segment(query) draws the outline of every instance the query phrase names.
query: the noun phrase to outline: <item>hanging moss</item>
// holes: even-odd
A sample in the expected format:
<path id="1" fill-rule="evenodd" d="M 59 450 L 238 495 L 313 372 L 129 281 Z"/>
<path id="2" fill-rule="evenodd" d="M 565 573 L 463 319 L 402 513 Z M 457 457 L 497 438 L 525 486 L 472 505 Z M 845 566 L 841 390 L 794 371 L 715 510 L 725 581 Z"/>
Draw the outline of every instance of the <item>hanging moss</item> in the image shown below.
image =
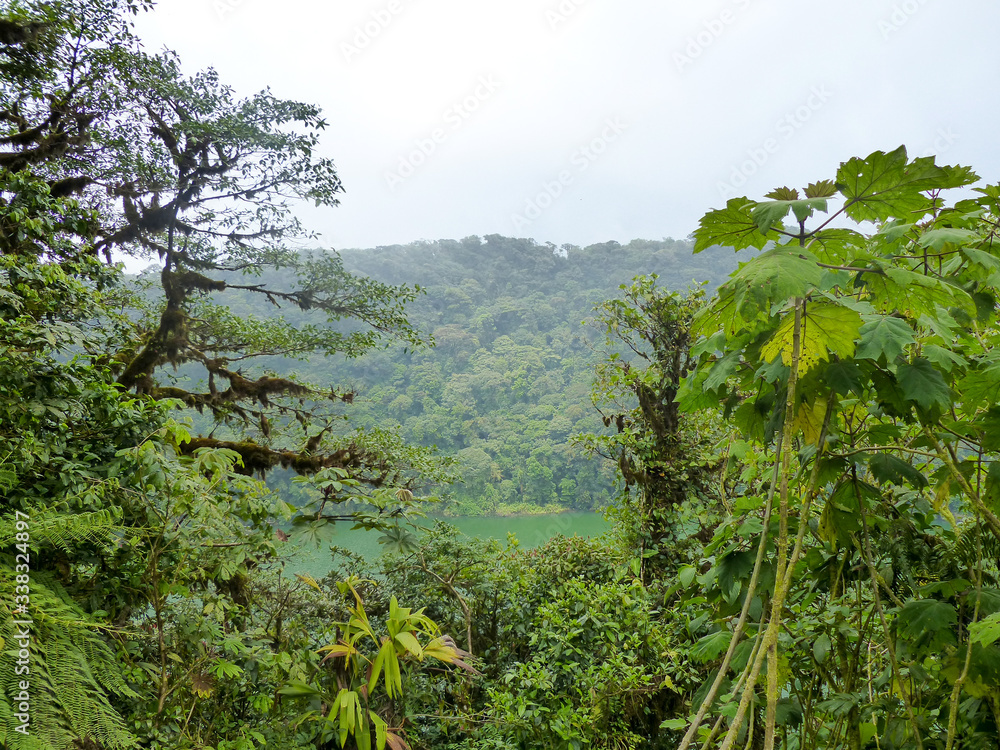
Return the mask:
<path id="1" fill-rule="evenodd" d="M 218 395 L 222 400 L 250 399 L 264 406 L 270 406 L 269 396 L 276 395 L 286 395 L 300 397 L 308 395 L 311 391 L 306 387 L 287 379 L 266 376 L 255 380 L 250 380 L 237 373 L 220 368 L 215 372 L 229 379 L 230 388 Z"/>
<path id="2" fill-rule="evenodd" d="M 164 270 L 161 274 L 161 281 L 169 296 L 172 293 L 186 298 L 192 292 L 200 292 L 205 293 L 223 291 L 227 288 L 226 282 L 209 278 L 192 270 L 185 270 L 175 272 Z"/>
<path id="3" fill-rule="evenodd" d="M 263 477 L 269 470 L 279 467 L 292 470 L 301 475 L 312 475 L 323 469 L 332 467 L 372 471 L 376 476 L 365 480 L 373 486 L 383 486 L 388 474 L 388 465 L 383 461 L 372 461 L 365 452 L 354 446 L 323 454 L 271 449 L 251 441 L 228 441 L 211 438 L 196 437 L 180 446 L 182 452 L 189 455 L 201 448 L 224 448 L 237 452 L 242 458 L 243 466 L 235 468 L 239 473 L 250 476 L 256 475 Z"/>

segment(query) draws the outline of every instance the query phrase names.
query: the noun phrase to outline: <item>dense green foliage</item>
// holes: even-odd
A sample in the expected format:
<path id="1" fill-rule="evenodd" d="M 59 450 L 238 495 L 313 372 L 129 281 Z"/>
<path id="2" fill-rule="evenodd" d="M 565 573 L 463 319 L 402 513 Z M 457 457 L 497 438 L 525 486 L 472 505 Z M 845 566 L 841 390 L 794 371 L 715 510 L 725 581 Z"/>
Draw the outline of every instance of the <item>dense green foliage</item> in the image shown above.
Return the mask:
<path id="1" fill-rule="evenodd" d="M 881 747 L 988 747 L 997 741 L 1000 704 L 995 671 L 1000 659 L 992 622 L 996 620 L 998 522 L 995 489 L 998 464 L 997 308 L 1000 262 L 995 241 L 1000 191 L 995 185 L 976 189 L 975 197 L 948 204 L 947 191 L 979 180 L 969 168 L 937 166 L 932 157 L 909 160 L 903 147 L 842 163 L 834 179 L 813 183 L 803 190 L 776 188 L 762 202 L 738 199 L 704 217 L 696 235 L 698 249 L 718 244 L 765 250 L 733 275 L 695 324 L 704 339 L 693 351 L 700 359 L 679 398 L 688 411 L 717 407 L 719 403 L 742 439 L 740 453 L 751 451 L 774 466 L 771 478 L 751 471 L 730 520 L 717 529 L 710 549 L 741 570 L 725 597 L 744 604 L 736 625 L 724 607 L 715 612 L 713 634 L 727 652 L 711 693 L 734 709 L 721 748 L 735 747 L 755 704 L 764 705 L 763 748 L 773 748 L 780 733 L 788 747 L 863 746 L 877 736 Z M 739 652 L 738 686 L 722 688 L 726 669 Z M 707 697 L 684 742 L 685 748 L 711 704 Z"/>
<path id="2" fill-rule="evenodd" d="M 622 342 L 605 342 L 593 309 L 637 275 L 659 274 L 661 284 L 678 290 L 703 281 L 713 289 L 736 264 L 719 251 L 693 257 L 691 242 L 635 240 L 624 246 L 613 242 L 586 247 L 538 245 L 531 241 L 491 235 L 341 253 L 345 268 L 389 284 L 415 283 L 425 292 L 407 307 L 413 326 L 432 335 L 435 347 L 414 349 L 399 345 L 350 360 L 313 359 L 310 363 L 273 364 L 314 380 L 332 375 L 340 382 L 353 384 L 358 393 L 350 420 L 369 428 L 398 423 L 407 443 L 437 447 L 441 457 L 453 458 L 458 482 L 446 491 L 454 501 L 447 512 L 465 515 L 522 513 L 570 508 L 586 510 L 605 506 L 615 494 L 614 466 L 591 460 L 591 451 L 574 436 L 605 431 L 590 399 L 594 367 Z M 248 315 L 269 316 L 267 306 L 249 300 L 238 309 Z"/>
<path id="3" fill-rule="evenodd" d="M 0 4 L 0 428 L 0 743 L 10 748 L 360 748 L 720 748 L 981 749 L 996 747 L 1000 729 L 1000 251 L 1000 186 L 985 186 L 952 203 L 948 191 L 977 183 L 972 171 L 893 151 L 845 161 L 831 179 L 733 201 L 703 217 L 693 246 L 670 241 L 559 248 L 493 236 L 334 255 L 301 252 L 289 245 L 304 234 L 283 203 L 288 195 L 333 205 L 340 185 L 330 163 L 311 154 L 323 121 L 315 108 L 262 95 L 239 101 L 210 72 L 186 79 L 173 56 L 147 57 L 127 25 L 139 2 Z M 481 511 L 596 505 L 608 498 L 617 472 L 612 532 L 598 540 L 558 537 L 537 548 L 462 538 L 447 524 L 407 529 L 404 518 L 444 473 L 425 448 L 435 444 L 456 462 L 458 508 Z M 368 561 L 345 553 L 325 580 L 286 576 L 279 554 L 289 520 L 309 530 L 336 518 L 383 530 L 388 554 Z M 112 248 L 159 260 L 153 293 L 138 292 L 105 257 Z M 720 247 L 750 252 L 714 295 L 675 291 L 694 277 L 717 283 Z M 259 478 L 277 465 L 297 471 L 298 509 Z M 261 298 L 275 302 L 284 317 L 257 315 Z M 266 283 L 245 283 L 242 274 L 268 271 Z M 421 348 L 421 330 L 434 335 L 436 349 Z"/>
<path id="4" fill-rule="evenodd" d="M 196 747 L 310 746 L 324 729 L 297 727 L 301 706 L 274 708 L 278 689 L 292 679 L 307 679 L 320 671 L 318 649 L 333 618 L 347 611 L 342 597 L 305 601 L 268 563 L 275 555 L 273 523 L 292 511 L 248 474 L 283 461 L 307 474 L 336 469 L 349 473 L 353 487 L 382 487 L 414 469 L 384 453 L 376 442 L 330 446 L 308 428 L 320 416 L 307 405 L 313 390 L 281 378 L 246 379 L 228 370 L 227 356 L 243 360 L 282 343 L 361 352 L 384 334 L 413 337 L 400 308 L 409 292 L 353 278 L 335 261 L 303 259 L 274 244 L 294 239 L 296 221 L 279 223 L 288 193 L 329 202 L 336 178 L 328 164 L 310 160 L 314 136 L 289 134 L 289 122 L 319 128 L 315 111 L 263 96 L 237 106 L 211 74 L 183 80 L 171 60 L 141 54 L 127 24 L 136 3 L 106 2 L 2 5 L 0 179 L 0 475 L 4 558 L 0 563 L 2 661 L 0 665 L 0 742 L 10 748 L 129 747 Z M 273 325 L 255 336 L 226 317 L 193 319 L 200 284 L 222 291 L 193 268 L 260 272 L 267 263 L 298 262 L 306 283 L 288 294 L 255 285 L 251 291 L 285 296 L 336 319 L 352 318 L 365 329 L 344 337 L 334 330 L 326 338 Z M 99 260 L 113 249 L 154 250 L 166 264 L 160 282 L 166 296 L 146 328 L 142 301 L 124 287 L 119 271 Z M 305 447 L 255 444 L 240 425 L 271 406 L 310 435 Z M 228 390 L 199 394 L 157 384 L 164 365 L 194 359 L 229 381 Z M 194 438 L 169 412 L 178 406 L 204 407 L 229 425 L 239 441 Z M 247 215 L 203 208 L 214 192 L 242 190 L 260 197 L 246 209 L 259 224 L 246 237 L 226 222 L 245 224 Z M 256 105 L 262 107 L 257 128 L 245 120 Z"/>
<path id="5" fill-rule="evenodd" d="M 587 560 L 585 542 L 559 540 L 527 556 L 512 549 L 498 564 L 484 562 L 462 587 L 442 572 L 457 553 L 441 547 L 437 564 L 427 548 L 406 559 L 438 608 L 473 612 L 493 581 L 513 594 L 469 639 L 483 641 L 485 690 L 468 715 L 480 723 L 457 733 L 455 747 L 707 747 L 989 748 L 1000 734 L 1000 627 L 997 412 L 1000 408 L 996 374 L 1000 189 L 991 185 L 951 205 L 944 191 L 976 182 L 970 170 L 907 157 L 900 149 L 842 163 L 835 180 L 813 183 L 804 192 L 777 189 L 760 202 L 742 198 L 706 215 L 696 236 L 699 248 L 719 243 L 761 251 L 738 269 L 702 310 L 642 278 L 602 308 L 608 330 L 633 352 L 624 362 L 615 352 L 599 370 L 598 392 L 618 433 L 594 440 L 617 459 L 628 485 L 621 501 L 619 539 Z M 708 423 L 723 434 L 717 458 L 701 444 Z M 875 228 L 837 226 L 814 217 L 825 210 L 843 222 L 875 221 Z M 673 477 L 686 477 L 683 500 L 672 499 Z"/>
<path id="6" fill-rule="evenodd" d="M 638 549 L 638 575 L 645 582 L 647 568 L 652 568 L 655 574 L 673 570 L 705 541 L 705 530 L 717 525 L 719 502 L 715 470 L 719 461 L 713 446 L 720 434 L 709 419 L 681 419 L 676 398 L 683 379 L 691 369 L 692 318 L 704 300 L 701 290 L 683 295 L 662 290 L 655 276 L 636 278 L 632 285 L 622 287 L 622 296 L 598 305 L 598 322 L 604 326 L 609 355 L 596 366 L 593 397 L 605 425 L 614 427 L 614 433 L 582 436 L 586 445 L 615 462 L 624 485 L 613 510 L 626 545 Z M 615 352 L 615 343 L 624 344 L 624 353 Z"/>

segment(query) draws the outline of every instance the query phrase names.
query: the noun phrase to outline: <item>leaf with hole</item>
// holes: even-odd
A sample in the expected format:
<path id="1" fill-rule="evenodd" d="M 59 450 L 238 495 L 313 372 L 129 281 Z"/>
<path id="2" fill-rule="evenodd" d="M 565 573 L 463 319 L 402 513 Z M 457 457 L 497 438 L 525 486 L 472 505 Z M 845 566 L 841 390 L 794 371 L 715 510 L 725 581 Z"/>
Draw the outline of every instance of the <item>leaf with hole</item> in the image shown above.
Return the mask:
<path id="1" fill-rule="evenodd" d="M 856 337 L 862 325 L 862 317 L 856 312 L 846 307 L 830 303 L 813 303 L 805 305 L 805 314 L 801 316 L 799 335 L 799 366 L 801 374 L 807 372 L 829 358 L 831 353 L 843 358 L 849 358 L 854 354 Z M 772 361 L 780 356 L 783 363 L 789 367 L 792 363 L 795 341 L 795 315 L 787 312 L 782 324 L 761 351 L 761 356 L 767 361 Z"/>

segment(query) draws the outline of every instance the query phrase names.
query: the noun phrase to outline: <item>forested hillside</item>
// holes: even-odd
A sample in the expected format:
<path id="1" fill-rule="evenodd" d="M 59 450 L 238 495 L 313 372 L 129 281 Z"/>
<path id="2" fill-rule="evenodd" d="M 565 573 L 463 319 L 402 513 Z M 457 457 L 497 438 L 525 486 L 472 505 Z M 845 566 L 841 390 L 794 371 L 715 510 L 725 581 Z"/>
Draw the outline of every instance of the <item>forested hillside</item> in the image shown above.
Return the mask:
<path id="1" fill-rule="evenodd" d="M 558 508 L 592 509 L 611 500 L 616 467 L 595 458 L 572 439 L 575 434 L 606 431 L 591 399 L 595 364 L 605 356 L 602 333 L 593 323 L 595 305 L 619 294 L 618 286 L 641 274 L 659 274 L 661 286 L 678 290 L 704 281 L 714 289 L 736 265 L 735 255 L 727 249 L 693 255 L 690 241 L 633 241 L 626 245 L 610 242 L 587 247 L 539 245 L 530 240 L 491 236 L 343 252 L 346 269 L 391 284 L 417 283 L 425 291 L 408 307 L 411 323 L 433 336 L 434 348 L 405 348 L 400 344 L 355 360 L 314 360 L 302 374 L 352 385 L 358 391 L 351 419 L 370 426 L 399 422 L 405 440 L 438 448 L 442 456 L 456 458 L 457 484 L 439 489 L 455 499 L 447 512 L 467 514 L 525 512 Z"/>
<path id="2" fill-rule="evenodd" d="M 596 365 L 610 354 L 602 326 L 595 322 L 595 306 L 622 293 L 619 288 L 640 275 L 658 275 L 658 284 L 666 289 L 715 288 L 736 265 L 735 253 L 717 247 L 695 256 L 692 241 L 659 240 L 603 243 L 586 247 L 540 245 L 531 240 L 489 235 L 339 253 L 346 271 L 400 288 L 420 287 L 421 291 L 407 306 L 408 320 L 429 343 L 400 342 L 356 357 L 313 355 L 305 360 L 263 356 L 257 369 L 243 368 L 244 375 L 293 374 L 320 387 L 335 387 L 352 393 L 351 408 L 331 432 L 347 434 L 356 429 L 397 432 L 406 444 L 436 449 L 434 456 L 449 468 L 454 481 L 422 486 L 424 491 L 447 499 L 438 511 L 452 515 L 508 514 L 603 507 L 615 492 L 615 467 L 589 450 L 574 437 L 608 431 L 592 400 Z M 227 294 L 227 303 L 233 312 L 250 322 L 284 320 L 299 328 L 310 325 L 307 313 L 249 293 Z M 274 472 L 269 483 L 297 504 L 303 500 L 290 472 Z M 273 283 L 293 283 L 287 273 L 278 268 L 267 277 Z M 195 382 L 198 373 L 190 368 L 180 368 L 177 382 Z M 236 284 L 240 275 L 223 276 Z"/>
<path id="3" fill-rule="evenodd" d="M 343 186 L 332 162 L 315 151 L 325 123 L 318 108 L 263 92 L 241 99 L 210 70 L 187 76 L 174 54 L 148 55 L 131 30 L 138 0 L 0 2 L 0 548 L 0 746 L 14 750 L 598 750 L 816 750 L 996 750 L 1000 720 L 1000 184 L 984 184 L 971 169 L 908 156 L 905 146 L 850 159 L 806 186 L 735 198 L 703 215 L 691 243 L 671 241 L 559 248 L 495 236 L 344 253 L 300 252 L 315 239 L 294 213 L 304 200 L 332 209 Z M 411 518 L 449 471 L 463 480 L 454 509 L 483 512 L 601 504 L 616 481 L 609 533 L 594 541 L 558 535 L 536 548 L 463 537 L 442 520 L 419 528 Z M 288 569 L 297 539 L 343 521 L 381 532 L 382 556 L 339 554 L 322 581 Z M 137 283 L 114 259 L 123 255 L 156 263 Z M 682 291 L 693 277 L 707 280 L 715 292 Z M 586 446 L 612 461 L 586 461 L 574 431 Z"/>

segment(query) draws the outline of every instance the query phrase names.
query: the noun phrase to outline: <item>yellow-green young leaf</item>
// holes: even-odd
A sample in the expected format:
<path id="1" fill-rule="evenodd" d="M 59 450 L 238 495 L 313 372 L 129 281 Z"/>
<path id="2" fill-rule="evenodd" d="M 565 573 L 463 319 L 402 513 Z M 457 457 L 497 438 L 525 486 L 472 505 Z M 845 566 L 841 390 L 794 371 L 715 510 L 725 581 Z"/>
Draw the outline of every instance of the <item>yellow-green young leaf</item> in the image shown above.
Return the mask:
<path id="1" fill-rule="evenodd" d="M 945 518 L 952 527 L 957 527 L 958 523 L 950 508 L 952 493 L 951 491 L 952 481 L 950 477 L 936 487 L 933 497 L 932 506 L 935 512 Z"/>
<path id="2" fill-rule="evenodd" d="M 347 726 L 347 722 L 345 712 L 345 696 L 349 692 L 346 688 L 342 688 L 338 693 L 331 707 L 327 718 L 330 723 L 335 715 L 337 716 L 339 738 L 341 747 L 345 745 L 349 731 Z"/>
<path id="3" fill-rule="evenodd" d="M 419 659 L 423 657 L 423 652 L 418 640 L 411 632 L 405 631 L 401 631 L 395 637 L 395 641 L 403 648 L 405 652 L 413 654 Z"/>
<path id="4" fill-rule="evenodd" d="M 1000 613 L 994 613 L 980 621 L 972 624 L 969 629 L 970 635 L 970 640 L 974 643 L 978 643 L 984 647 L 988 647 L 1000 639 Z"/>
<path id="5" fill-rule="evenodd" d="M 389 632 L 390 638 L 394 638 L 402 627 L 406 618 L 409 613 L 409 609 L 401 608 L 398 604 L 396 597 L 392 596 L 390 600 L 390 605 L 389 618 L 387 621 L 387 628 Z"/>
<path id="6" fill-rule="evenodd" d="M 776 188 L 765 194 L 765 197 L 770 198 L 775 201 L 790 201 L 799 199 L 799 194 L 797 189 L 787 187 L 786 185 L 782 187 Z"/>
<path id="7" fill-rule="evenodd" d="M 383 643 L 373 663 L 372 668 L 371 676 L 368 682 L 368 692 L 369 696 L 372 694 L 385 663 L 388 654 L 395 656 L 395 650 L 391 641 L 387 638 Z"/>
<path id="8" fill-rule="evenodd" d="M 801 430 L 805 441 L 809 444 L 818 446 L 828 402 L 826 398 L 817 398 L 814 402 L 801 404 L 795 416 L 795 420 L 793 424 L 793 430 Z"/>
<path id="9" fill-rule="evenodd" d="M 318 591 L 321 591 L 321 588 L 318 582 L 311 576 L 307 574 L 301 574 L 295 573 L 296 577 L 301 581 L 305 583 Z"/>
<path id="10" fill-rule="evenodd" d="M 286 695 L 291 697 L 310 696 L 315 696 L 321 694 L 319 690 L 312 686 L 304 683 L 293 681 L 278 690 L 281 695 Z"/>
<path id="11" fill-rule="evenodd" d="M 804 189 L 804 195 L 808 198 L 825 198 L 834 196 L 836 192 L 836 186 L 832 180 L 824 180 L 811 183 Z"/>
<path id="12" fill-rule="evenodd" d="M 353 734 L 357 727 L 356 719 L 359 702 L 357 694 L 353 691 L 348 691 L 345 696 L 341 708 L 342 713 L 346 718 L 348 730 Z"/>
<path id="13" fill-rule="evenodd" d="M 386 722 L 374 712 L 369 710 L 369 716 L 376 733 L 376 750 L 384 750 L 386 744 L 387 726 Z"/>
<path id="14" fill-rule="evenodd" d="M 360 702 L 356 702 L 356 708 L 357 714 L 354 735 L 358 750 L 371 750 L 371 733 L 366 716 L 367 711 L 361 706 Z"/>
<path id="15" fill-rule="evenodd" d="M 401 677 L 398 659 L 394 649 L 386 652 L 386 657 L 384 661 L 386 692 L 391 699 L 402 693 Z"/>
<path id="16" fill-rule="evenodd" d="M 828 303 L 812 303 L 807 305 L 801 322 L 799 352 L 799 371 L 804 373 L 816 366 L 821 361 L 828 360 L 831 352 L 843 358 L 849 358 L 854 354 L 856 337 L 862 325 L 862 318 L 858 313 L 848 308 Z M 761 350 L 761 355 L 768 363 L 780 356 L 785 366 L 790 366 L 793 358 L 795 317 L 790 311 L 771 339 Z"/>
<path id="17" fill-rule="evenodd" d="M 326 652 L 327 655 L 324 660 L 332 658 L 344 657 L 348 657 L 353 654 L 358 650 L 349 644 L 343 643 L 338 643 L 322 647 L 317 651 L 321 653 Z"/>
<path id="18" fill-rule="evenodd" d="M 471 654 L 457 647 L 449 636 L 438 636 L 427 643 L 423 650 L 424 656 L 437 659 L 443 662 L 457 666 L 474 674 L 480 673 L 462 659 L 471 656 Z"/>

